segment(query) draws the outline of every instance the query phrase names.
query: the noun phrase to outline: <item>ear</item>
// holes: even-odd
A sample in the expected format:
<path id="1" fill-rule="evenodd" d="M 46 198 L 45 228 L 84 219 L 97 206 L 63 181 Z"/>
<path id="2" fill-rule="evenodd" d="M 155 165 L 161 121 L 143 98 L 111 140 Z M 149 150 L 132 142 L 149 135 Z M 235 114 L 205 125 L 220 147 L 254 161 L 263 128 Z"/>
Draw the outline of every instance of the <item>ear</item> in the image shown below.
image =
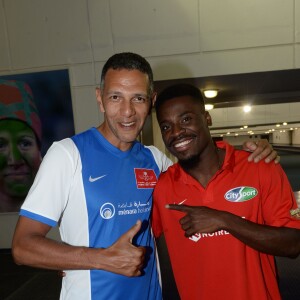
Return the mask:
<path id="1" fill-rule="evenodd" d="M 212 119 L 208 111 L 206 111 L 206 121 L 208 126 L 212 126 Z"/>
<path id="2" fill-rule="evenodd" d="M 100 108 L 100 111 L 103 113 L 105 113 L 105 111 L 102 99 L 101 92 L 100 88 L 98 87 L 97 86 L 95 93 L 96 91 L 96 98 Z"/>
<path id="3" fill-rule="evenodd" d="M 156 103 L 157 94 L 158 93 L 154 92 L 151 97 L 151 105 L 149 109 L 149 116 L 151 113 L 153 107 L 154 109 L 155 101 Z"/>

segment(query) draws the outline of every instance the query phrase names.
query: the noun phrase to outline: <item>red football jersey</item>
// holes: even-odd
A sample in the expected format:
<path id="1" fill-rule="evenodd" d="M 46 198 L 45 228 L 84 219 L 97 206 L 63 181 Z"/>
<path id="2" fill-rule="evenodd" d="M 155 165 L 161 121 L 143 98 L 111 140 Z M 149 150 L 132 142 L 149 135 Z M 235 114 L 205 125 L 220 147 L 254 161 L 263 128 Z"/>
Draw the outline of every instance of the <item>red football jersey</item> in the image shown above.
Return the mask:
<path id="1" fill-rule="evenodd" d="M 247 163 L 248 152 L 234 150 L 233 146 L 220 142 L 217 147 L 226 148 L 226 156 L 222 167 L 213 177 L 205 188 L 183 170 L 177 163 L 161 175 L 155 188 L 152 227 L 156 237 L 164 233 L 178 290 L 182 300 L 201 299 L 217 300 L 222 299 L 240 300 L 267 299 L 281 299 L 277 283 L 275 263 L 273 256 L 261 253 L 246 245 L 224 230 L 208 234 L 197 234 L 187 239 L 178 221 L 185 215 L 181 212 L 166 209 L 165 204 L 184 204 L 192 206 L 205 206 L 220 210 L 224 210 L 256 223 L 274 226 L 283 226 L 300 228 L 300 221 L 291 217 L 290 210 L 297 207 L 293 192 L 287 178 L 280 165 L 263 163 Z"/>

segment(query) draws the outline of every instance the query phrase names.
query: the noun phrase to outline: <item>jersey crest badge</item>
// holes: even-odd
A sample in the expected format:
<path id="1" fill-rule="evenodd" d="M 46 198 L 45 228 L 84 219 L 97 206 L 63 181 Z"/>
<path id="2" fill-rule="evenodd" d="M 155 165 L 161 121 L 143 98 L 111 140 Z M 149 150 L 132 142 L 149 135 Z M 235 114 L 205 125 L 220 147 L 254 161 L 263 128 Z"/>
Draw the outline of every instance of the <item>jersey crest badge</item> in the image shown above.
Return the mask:
<path id="1" fill-rule="evenodd" d="M 154 188 L 157 182 L 157 178 L 155 173 L 153 169 L 140 169 L 136 168 L 134 169 L 135 175 L 137 188 L 139 189 L 150 188 Z"/>
<path id="2" fill-rule="evenodd" d="M 294 218 L 300 220 L 300 208 L 298 208 L 290 210 L 290 215 Z"/>

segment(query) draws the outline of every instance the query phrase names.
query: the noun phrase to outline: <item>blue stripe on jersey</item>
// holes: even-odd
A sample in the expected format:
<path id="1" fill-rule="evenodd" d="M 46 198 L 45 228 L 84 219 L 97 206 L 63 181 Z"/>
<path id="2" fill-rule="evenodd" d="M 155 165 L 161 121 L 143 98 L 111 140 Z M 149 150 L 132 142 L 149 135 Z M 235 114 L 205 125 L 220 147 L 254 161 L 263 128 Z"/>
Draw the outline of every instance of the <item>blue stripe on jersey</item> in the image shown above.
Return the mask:
<path id="1" fill-rule="evenodd" d="M 52 227 L 56 226 L 57 224 L 57 222 L 53 220 L 42 216 L 31 212 L 23 209 L 20 210 L 20 215 L 23 216 L 27 217 L 36 221 L 38 221 L 42 223 L 46 224 Z"/>
<path id="2" fill-rule="evenodd" d="M 149 220 L 151 211 L 153 186 L 144 186 L 138 183 L 151 177 L 151 183 L 155 182 L 159 175 L 159 169 L 156 164 L 151 151 L 136 141 L 130 150 L 124 152 L 113 146 L 100 134 L 96 128 L 91 129 L 72 138 L 79 151 L 82 163 L 82 177 L 88 214 L 89 232 L 89 247 L 104 248 L 111 246 L 117 239 L 134 225 L 139 218 L 143 223 L 142 229 L 134 239 L 133 243 L 138 246 L 143 246 L 147 247 L 148 260 L 144 270 L 144 275 L 136 278 L 131 278 L 100 270 L 91 270 L 91 287 L 92 299 L 120 299 L 143 300 L 162 299 L 156 266 L 154 243 L 150 228 Z"/>

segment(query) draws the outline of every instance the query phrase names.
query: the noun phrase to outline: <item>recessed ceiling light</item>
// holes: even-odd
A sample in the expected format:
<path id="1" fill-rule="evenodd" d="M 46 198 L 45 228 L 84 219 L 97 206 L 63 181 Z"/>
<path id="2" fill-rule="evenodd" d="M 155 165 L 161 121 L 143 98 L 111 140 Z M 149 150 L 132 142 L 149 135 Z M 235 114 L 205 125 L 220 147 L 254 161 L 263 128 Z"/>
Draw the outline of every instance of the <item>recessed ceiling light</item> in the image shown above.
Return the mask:
<path id="1" fill-rule="evenodd" d="M 204 90 L 204 94 L 206 98 L 213 98 L 217 96 L 218 92 L 218 90 Z"/>
<path id="2" fill-rule="evenodd" d="M 287 122 L 283 122 L 283 125 L 286 126 L 287 124 Z"/>
<path id="3" fill-rule="evenodd" d="M 205 109 L 206 111 L 211 110 L 215 107 L 214 106 L 213 104 L 205 104 Z"/>
<path id="4" fill-rule="evenodd" d="M 252 109 L 250 105 L 246 105 L 243 107 L 243 111 L 246 113 L 250 112 Z"/>

